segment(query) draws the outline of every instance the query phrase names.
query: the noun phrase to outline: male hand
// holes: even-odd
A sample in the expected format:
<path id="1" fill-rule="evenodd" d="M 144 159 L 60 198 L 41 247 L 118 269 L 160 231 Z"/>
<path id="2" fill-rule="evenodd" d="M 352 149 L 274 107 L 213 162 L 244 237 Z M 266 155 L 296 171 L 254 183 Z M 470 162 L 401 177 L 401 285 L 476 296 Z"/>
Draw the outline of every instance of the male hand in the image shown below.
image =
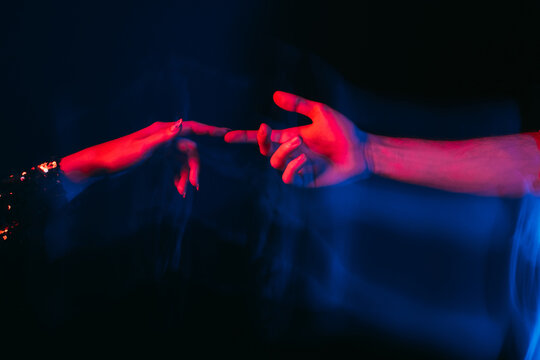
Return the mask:
<path id="1" fill-rule="evenodd" d="M 228 132 L 225 136 L 225 141 L 229 143 L 258 143 L 261 154 L 270 157 L 270 165 L 279 170 L 283 171 L 282 178 L 286 184 L 295 184 L 307 187 L 318 187 L 338 184 L 361 174 L 365 174 L 368 169 L 364 152 L 365 134 L 356 128 L 354 124 L 342 114 L 321 103 L 305 99 L 299 96 L 284 92 L 276 91 L 273 97 L 275 103 L 282 109 L 299 113 L 308 117 L 312 120 L 312 124 L 280 130 L 273 130 L 267 125 L 263 123 L 258 130 L 238 130 Z"/>

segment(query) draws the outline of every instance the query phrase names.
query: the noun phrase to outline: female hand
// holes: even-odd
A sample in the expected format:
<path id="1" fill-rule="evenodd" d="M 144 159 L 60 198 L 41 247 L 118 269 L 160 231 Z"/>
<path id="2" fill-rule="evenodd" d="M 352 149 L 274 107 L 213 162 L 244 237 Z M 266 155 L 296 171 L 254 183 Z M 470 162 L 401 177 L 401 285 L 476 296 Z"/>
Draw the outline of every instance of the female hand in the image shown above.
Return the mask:
<path id="1" fill-rule="evenodd" d="M 303 98 L 293 94 L 277 91 L 273 97 L 275 103 L 284 110 L 297 112 L 306 116 L 312 120 L 312 124 L 280 130 L 273 130 L 267 125 L 263 123 L 258 130 L 240 130 L 228 132 L 225 136 L 225 141 L 231 143 L 258 143 L 261 154 L 270 157 L 270 163 L 272 167 L 283 171 L 282 178 L 285 183 L 311 187 L 318 187 L 332 185 L 340 183 L 367 172 L 368 168 L 364 151 L 364 147 L 366 134 L 357 129 L 353 123 L 343 115 L 323 104 Z"/>
<path id="2" fill-rule="evenodd" d="M 79 183 L 101 174 L 110 174 L 124 170 L 136 164 L 150 156 L 155 149 L 171 141 L 180 136 L 185 136 L 190 134 L 216 136 L 223 136 L 229 129 L 207 125 L 193 121 L 185 121 L 181 119 L 175 122 L 156 122 L 149 126 L 131 134 L 100 144 L 90 147 L 63 158 L 60 163 L 60 168 L 69 180 Z M 184 195 L 188 179 L 193 186 L 198 187 L 199 160 L 195 142 L 187 139 L 179 139 L 176 148 L 185 154 L 187 159 L 175 184 L 179 192 Z"/>

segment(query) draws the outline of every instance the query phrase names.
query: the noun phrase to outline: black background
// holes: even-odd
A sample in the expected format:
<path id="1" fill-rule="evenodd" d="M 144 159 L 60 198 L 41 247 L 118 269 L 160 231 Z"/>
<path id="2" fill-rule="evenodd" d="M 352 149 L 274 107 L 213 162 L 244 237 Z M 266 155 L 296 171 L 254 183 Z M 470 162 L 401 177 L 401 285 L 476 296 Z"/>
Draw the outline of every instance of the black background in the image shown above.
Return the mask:
<path id="1" fill-rule="evenodd" d="M 510 100 L 518 103 L 524 132 L 540 130 L 538 71 L 538 1 L 452 1 L 294 1 L 261 2 L 241 1 L 211 1 L 103 3 L 17 1 L 3 6 L 1 13 L 0 72 L 1 85 L 0 102 L 2 168 L 0 173 L 3 177 L 54 156 L 62 156 L 147 126 L 154 121 L 173 121 L 179 116 L 230 128 L 255 128 L 262 118 L 272 118 L 277 113 L 269 100 L 283 71 L 297 74 L 292 88 L 303 96 L 332 104 L 310 74 L 298 69 L 282 69 L 282 44 L 319 57 L 355 87 L 389 98 L 428 104 L 447 104 Z M 184 337 L 183 344 L 262 347 L 256 297 L 248 288 L 257 282 L 250 259 L 252 248 L 226 241 L 218 229 L 243 227 L 237 217 L 249 215 L 257 192 L 254 184 L 215 192 L 207 187 L 208 195 L 196 194 L 201 204 L 216 198 L 229 202 L 226 192 L 243 193 L 230 214 L 210 224 L 195 220 L 185 231 L 182 253 L 190 255 L 179 272 L 170 271 L 155 281 L 153 267 L 168 247 L 144 256 L 145 239 L 156 231 L 157 222 L 164 238 L 175 232 L 167 213 L 139 226 L 134 233 L 112 231 L 116 226 L 127 227 L 134 222 L 134 214 L 116 219 L 117 213 L 138 208 L 128 200 L 139 191 L 162 183 L 159 179 L 138 180 L 130 191 L 130 183 L 160 166 L 150 162 L 125 178 L 108 180 L 96 186 L 70 206 L 76 220 L 61 217 L 55 224 L 70 224 L 66 237 L 87 244 L 73 256 L 48 267 L 51 277 L 65 277 L 66 269 L 75 269 L 74 276 L 96 277 L 94 287 L 77 289 L 76 280 L 54 281 L 50 288 L 70 287 L 73 296 L 94 296 L 78 302 L 64 320 L 23 311 L 31 325 L 21 325 L 21 332 L 29 328 L 41 335 L 42 329 L 66 336 L 76 329 L 82 333 L 133 334 L 147 328 L 170 342 Z M 424 350 L 389 340 L 368 327 L 327 342 L 322 347 L 331 351 L 350 348 L 370 356 L 422 355 Z M 316 341 L 289 334 L 272 350 L 321 350 Z M 367 124 L 364 130 L 406 136 L 416 131 L 397 133 L 390 123 Z M 144 214 L 156 214 L 155 199 L 149 195 L 141 201 Z M 118 264 L 138 262 L 145 263 L 140 276 L 134 275 L 131 266 L 119 271 Z M 264 220 L 256 217 L 245 225 L 246 234 L 255 233 Z M 98 209 L 111 207 L 118 199 L 130 204 L 93 216 Z M 108 204 L 99 193 L 109 194 L 121 189 L 125 192 Z M 299 310 L 294 321 L 309 325 L 310 315 Z M 230 180 L 229 186 L 249 172 L 229 176 L 217 169 L 217 174 Z M 204 218 L 208 213 L 194 205 L 195 219 Z M 112 247 L 103 245 L 107 239 L 122 238 Z M 99 293 L 99 278 L 111 287 Z M 212 239 L 203 246 L 187 239 Z M 224 163 L 235 164 L 236 149 Z M 105 264 L 95 273 L 96 257 Z M 174 189 L 166 188 L 165 197 L 174 195 Z M 449 125 L 428 124 L 430 128 L 444 128 Z M 46 305 L 35 312 L 51 313 Z M 111 290 L 120 283 L 128 290 Z M 222 146 L 209 140 L 210 148 Z M 173 209 L 176 200 L 165 201 Z M 183 64 L 177 72 L 174 63 Z M 467 128 L 467 123 L 455 126 Z"/>

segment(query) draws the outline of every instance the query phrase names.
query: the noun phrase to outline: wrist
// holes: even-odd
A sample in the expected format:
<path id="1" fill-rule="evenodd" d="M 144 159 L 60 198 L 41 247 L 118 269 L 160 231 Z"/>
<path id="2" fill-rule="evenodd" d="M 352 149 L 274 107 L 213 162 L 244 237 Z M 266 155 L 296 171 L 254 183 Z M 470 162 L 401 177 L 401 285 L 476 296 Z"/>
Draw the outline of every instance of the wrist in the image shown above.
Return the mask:
<path id="1" fill-rule="evenodd" d="M 75 153 L 68 155 L 60 160 L 59 166 L 65 178 L 66 178 L 75 183 L 82 183 L 92 178 L 93 177 L 97 167 L 95 163 L 95 154 L 87 149 Z"/>
<path id="2" fill-rule="evenodd" d="M 366 134 L 366 138 L 363 147 L 363 154 L 364 162 L 366 169 L 367 174 L 376 174 L 375 166 L 374 149 L 374 144 L 376 141 L 377 136 L 372 134 Z"/>

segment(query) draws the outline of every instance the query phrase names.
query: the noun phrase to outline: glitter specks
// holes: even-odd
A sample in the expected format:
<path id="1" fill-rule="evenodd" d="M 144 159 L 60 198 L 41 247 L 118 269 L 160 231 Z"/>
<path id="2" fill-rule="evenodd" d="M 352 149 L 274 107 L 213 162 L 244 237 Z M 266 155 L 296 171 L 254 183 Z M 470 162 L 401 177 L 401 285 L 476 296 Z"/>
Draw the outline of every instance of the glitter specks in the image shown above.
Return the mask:
<path id="1" fill-rule="evenodd" d="M 57 167 L 57 162 L 55 161 L 51 161 L 53 162 L 46 162 L 39 165 L 38 164 L 38 168 L 43 172 L 46 173 L 51 169 L 53 169 Z"/>

